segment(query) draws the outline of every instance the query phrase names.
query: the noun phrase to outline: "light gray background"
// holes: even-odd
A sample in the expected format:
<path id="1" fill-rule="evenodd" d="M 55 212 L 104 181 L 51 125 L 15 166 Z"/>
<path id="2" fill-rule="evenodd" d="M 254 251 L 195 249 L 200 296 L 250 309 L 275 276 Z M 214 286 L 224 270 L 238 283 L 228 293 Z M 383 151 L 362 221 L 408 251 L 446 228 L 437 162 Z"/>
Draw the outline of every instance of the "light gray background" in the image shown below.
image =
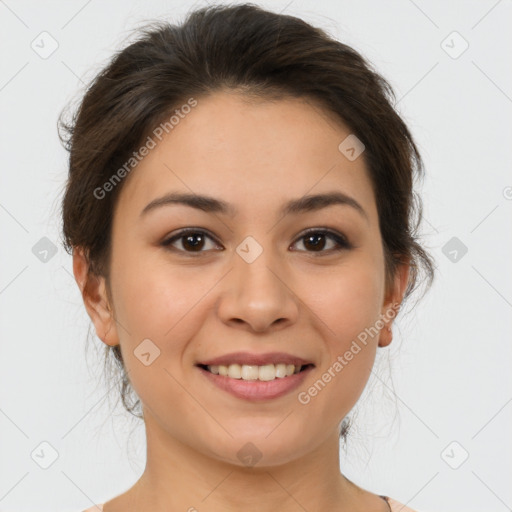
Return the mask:
<path id="1" fill-rule="evenodd" d="M 425 160 L 427 176 L 419 191 L 425 206 L 424 241 L 438 264 L 436 283 L 416 309 L 398 321 L 390 349 L 380 349 L 375 374 L 363 396 L 356 426 L 340 464 L 346 475 L 365 488 L 397 499 L 422 512 L 499 512 L 512 509 L 512 391 L 510 334 L 512 299 L 511 261 L 512 177 L 510 172 L 512 131 L 511 1 L 314 1 L 286 0 L 257 4 L 305 19 L 361 51 L 396 88 L 399 109 L 413 132 Z M 132 485 L 145 467 L 144 431 L 105 398 L 108 390 L 101 381 L 101 342 L 95 336 L 87 357 L 84 350 L 89 321 L 72 275 L 71 259 L 60 246 L 59 202 L 66 176 L 67 155 L 57 139 L 56 120 L 61 110 L 102 67 L 132 29 L 151 19 L 164 18 L 177 23 L 192 6 L 204 6 L 206 2 L 150 1 L 28 1 L 0 0 L 0 132 L 1 156 L 0 221 L 2 229 L 0 287 L 1 338 L 0 377 L 0 511 L 78 511 L 119 494 Z M 31 250 L 45 236 L 59 249 L 45 263 Z M 442 250 L 454 236 L 468 248 L 454 263 Z M 44 59 L 30 45 L 52 48 L 45 30 L 59 43 L 56 52 Z M 51 461 L 51 449 L 41 443 L 48 442 L 59 454 L 48 470 L 37 464 Z M 469 458 L 456 470 L 458 466 L 467 451 Z M 460 55 L 465 40 L 470 46 Z"/>

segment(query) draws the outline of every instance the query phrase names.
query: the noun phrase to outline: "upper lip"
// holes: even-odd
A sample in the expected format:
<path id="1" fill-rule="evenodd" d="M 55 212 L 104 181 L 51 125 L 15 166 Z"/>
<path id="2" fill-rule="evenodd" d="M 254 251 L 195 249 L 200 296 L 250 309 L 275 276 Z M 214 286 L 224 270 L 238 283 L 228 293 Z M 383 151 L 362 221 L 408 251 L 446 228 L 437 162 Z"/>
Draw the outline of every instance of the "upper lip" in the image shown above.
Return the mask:
<path id="1" fill-rule="evenodd" d="M 277 364 L 281 363 L 286 364 L 291 364 L 298 366 L 313 364 L 312 362 L 290 354 L 279 352 L 257 354 L 246 352 L 236 352 L 227 354 L 211 359 L 197 363 L 204 366 L 222 365 L 229 366 L 230 364 L 249 365 L 263 366 L 269 364 Z"/>

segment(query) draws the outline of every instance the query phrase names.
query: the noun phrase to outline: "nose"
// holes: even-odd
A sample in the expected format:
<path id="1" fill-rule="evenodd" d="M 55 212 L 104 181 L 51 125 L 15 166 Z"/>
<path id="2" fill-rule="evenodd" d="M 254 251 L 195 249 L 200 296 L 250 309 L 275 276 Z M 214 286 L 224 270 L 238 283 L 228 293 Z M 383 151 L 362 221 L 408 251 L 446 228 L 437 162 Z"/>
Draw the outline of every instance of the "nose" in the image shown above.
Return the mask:
<path id="1" fill-rule="evenodd" d="M 298 307 L 299 299 L 294 293 L 290 275 L 283 266 L 279 264 L 276 258 L 271 257 L 270 250 L 264 250 L 256 260 L 249 263 L 237 254 L 234 255 L 234 267 L 222 281 L 223 285 L 218 306 L 218 314 L 221 320 L 232 327 L 242 328 L 256 332 L 263 332 L 272 328 L 284 328 L 296 322 L 298 318 Z"/>

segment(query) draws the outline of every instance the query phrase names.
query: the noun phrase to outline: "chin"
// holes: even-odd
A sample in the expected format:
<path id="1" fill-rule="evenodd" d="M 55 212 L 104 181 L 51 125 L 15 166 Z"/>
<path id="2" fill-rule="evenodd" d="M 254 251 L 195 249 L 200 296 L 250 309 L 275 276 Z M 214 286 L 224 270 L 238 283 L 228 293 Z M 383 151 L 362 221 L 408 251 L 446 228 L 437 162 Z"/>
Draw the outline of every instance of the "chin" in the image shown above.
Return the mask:
<path id="1" fill-rule="evenodd" d="M 304 443 L 304 439 L 299 437 L 295 440 L 291 438 L 288 431 L 285 436 L 277 434 L 277 432 L 269 434 L 271 430 L 265 429 L 265 431 L 250 435 L 246 434 L 227 439 L 222 443 L 216 443 L 212 453 L 214 457 L 229 464 L 235 465 L 240 468 L 247 467 L 248 470 L 257 470 L 266 467 L 274 467 L 286 464 L 295 459 L 301 451 L 305 449 Z"/>

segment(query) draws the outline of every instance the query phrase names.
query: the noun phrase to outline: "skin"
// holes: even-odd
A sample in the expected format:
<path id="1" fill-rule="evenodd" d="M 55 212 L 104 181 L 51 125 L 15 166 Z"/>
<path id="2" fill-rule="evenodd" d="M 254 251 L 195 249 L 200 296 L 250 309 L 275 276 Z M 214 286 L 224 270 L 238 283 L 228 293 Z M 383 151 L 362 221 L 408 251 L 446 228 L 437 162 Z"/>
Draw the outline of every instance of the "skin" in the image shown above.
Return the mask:
<path id="1" fill-rule="evenodd" d="M 120 346 L 132 384 L 142 402 L 147 439 L 147 463 L 143 475 L 130 490 L 106 503 L 104 512 L 189 510 L 265 512 L 298 510 L 387 511 L 384 500 L 349 481 L 339 470 L 339 424 L 356 403 L 369 378 L 377 348 L 389 345 L 392 334 L 385 327 L 305 406 L 297 401 L 297 393 L 308 389 L 348 349 L 357 336 L 403 299 L 409 275 L 409 264 L 401 265 L 390 288 L 385 290 L 384 257 L 376 204 L 363 156 L 350 162 L 337 148 L 351 130 L 311 100 L 292 98 L 273 101 L 250 100 L 235 92 L 222 91 L 205 98 L 158 143 L 127 178 L 117 202 L 113 222 L 109 302 L 105 278 L 90 276 L 82 250 L 73 251 L 73 269 L 88 313 L 102 342 Z M 210 384 L 195 366 L 197 362 L 239 350 L 257 353 L 283 351 L 311 360 L 316 366 L 299 389 L 279 398 L 256 404 L 232 396 Z M 140 216 L 141 211 L 152 200 L 170 191 L 206 194 L 230 203 L 239 211 L 235 216 L 204 212 L 184 205 L 167 205 Z M 288 200 L 333 190 L 344 192 L 360 202 L 368 218 L 346 205 L 332 205 L 317 211 L 279 216 L 279 208 Z M 328 237 L 317 251 L 304 237 L 304 229 L 327 227 L 346 236 L 355 248 L 333 251 L 337 243 Z M 205 238 L 198 254 L 182 237 L 173 243 L 174 251 L 160 244 L 186 226 L 209 231 L 215 238 Z M 146 367 L 133 352 L 146 337 L 159 347 L 161 355 Z M 264 250 L 256 260 L 248 264 L 235 250 L 249 234 Z M 251 441 L 258 449 L 262 458 L 250 468 L 236 454 Z"/>

